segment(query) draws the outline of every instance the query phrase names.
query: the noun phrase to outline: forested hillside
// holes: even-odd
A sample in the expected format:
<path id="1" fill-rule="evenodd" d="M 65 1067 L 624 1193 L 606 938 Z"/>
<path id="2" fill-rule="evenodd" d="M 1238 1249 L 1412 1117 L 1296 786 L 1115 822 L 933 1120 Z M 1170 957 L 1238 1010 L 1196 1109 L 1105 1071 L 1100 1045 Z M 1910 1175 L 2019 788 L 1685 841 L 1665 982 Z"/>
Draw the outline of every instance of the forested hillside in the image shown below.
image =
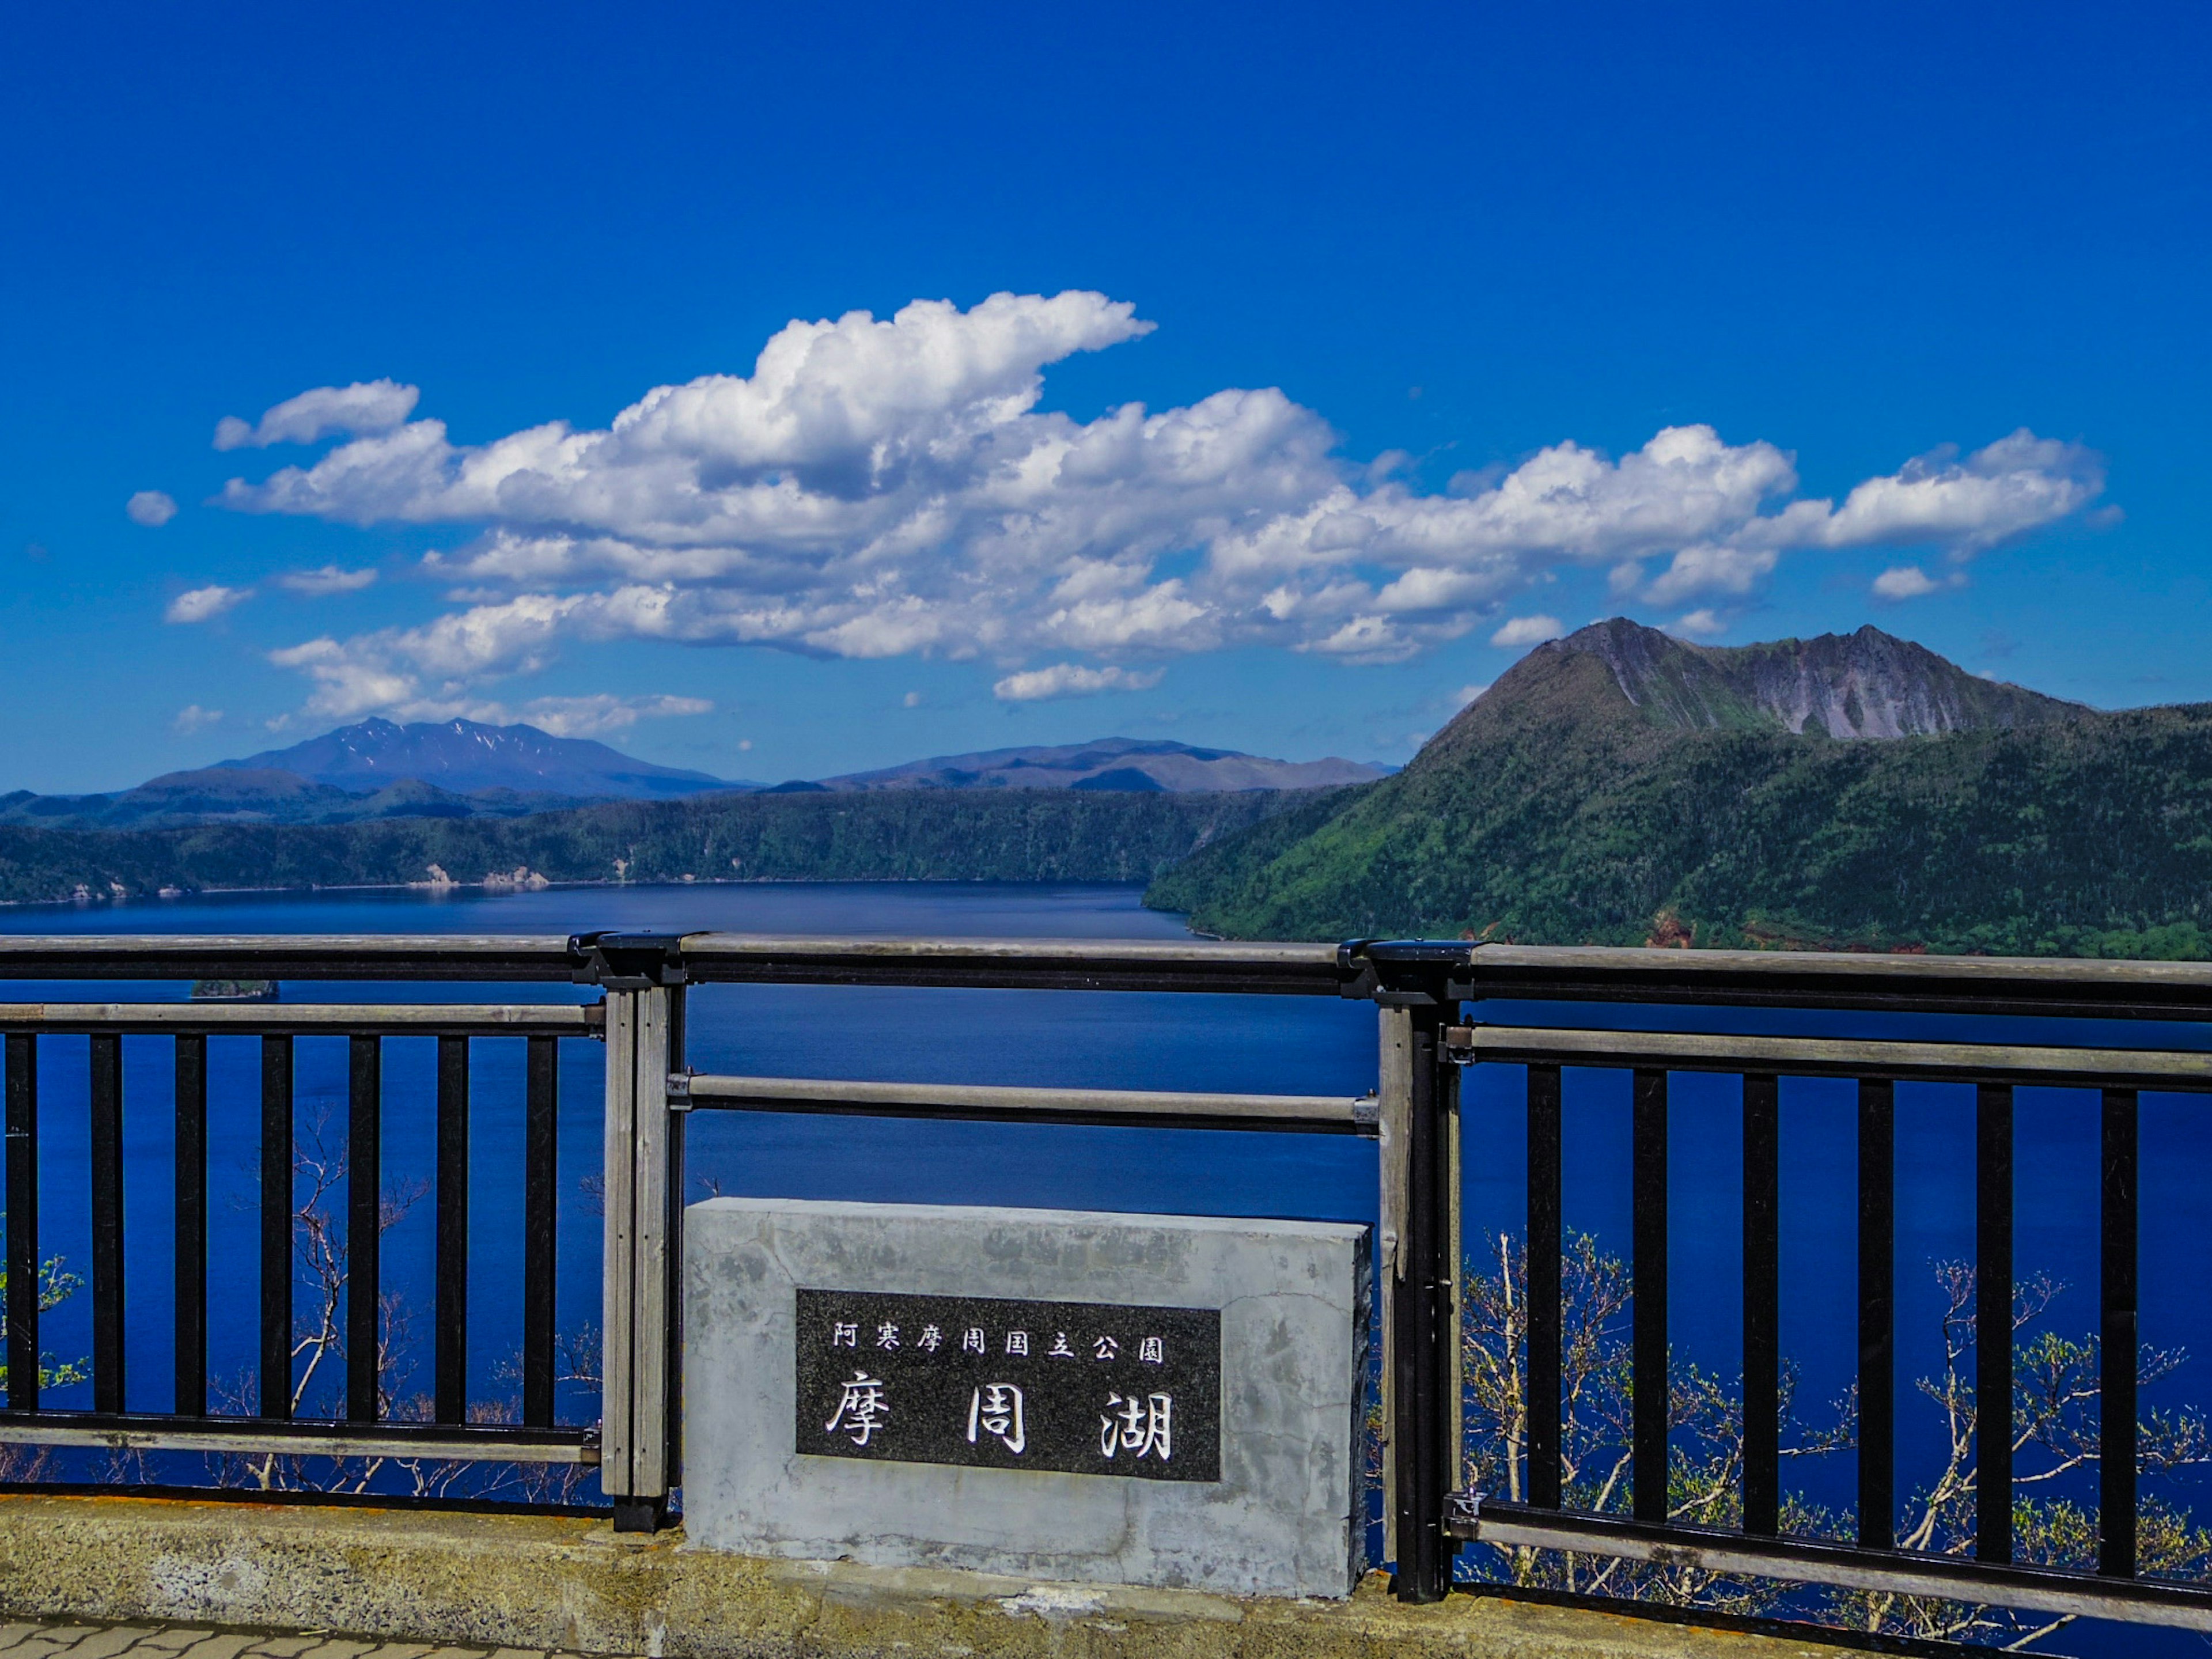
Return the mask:
<path id="1" fill-rule="evenodd" d="M 1689 943 L 2196 957 L 2212 948 L 2212 705 L 2110 713 L 1990 696 L 1927 734 L 1838 740 L 1814 722 L 1794 732 L 1778 719 L 1687 713 L 1683 700 L 1643 695 L 1650 684 L 1680 684 L 1679 665 L 1655 682 L 1625 670 L 1607 641 L 1580 637 L 1531 653 L 1391 780 L 1319 799 L 1200 852 L 1154 884 L 1147 902 L 1190 913 L 1195 927 L 1237 937 L 1466 936 L 1534 942 Z"/>
<path id="2" fill-rule="evenodd" d="M 80 884 L 104 897 L 116 884 L 134 897 L 158 890 L 390 884 L 427 881 L 433 865 L 463 883 L 524 869 L 550 881 L 801 880 L 1122 881 L 1147 879 L 1215 837 L 1245 827 L 1304 796 L 1261 791 L 1214 794 L 1048 791 L 890 791 L 867 793 L 719 795 L 675 801 L 612 804 L 511 818 L 406 818 L 320 826 L 217 825 L 126 833 L 0 828 L 0 897 L 21 902 L 69 897 Z"/>

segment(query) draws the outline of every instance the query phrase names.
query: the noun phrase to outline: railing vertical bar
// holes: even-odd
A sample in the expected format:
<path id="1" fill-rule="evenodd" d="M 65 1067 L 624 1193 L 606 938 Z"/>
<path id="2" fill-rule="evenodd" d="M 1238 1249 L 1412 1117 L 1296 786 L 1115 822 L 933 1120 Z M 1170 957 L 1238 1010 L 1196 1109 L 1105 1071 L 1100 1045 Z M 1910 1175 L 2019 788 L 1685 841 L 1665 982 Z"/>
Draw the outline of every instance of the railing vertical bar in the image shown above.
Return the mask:
<path id="1" fill-rule="evenodd" d="M 89 1039 L 89 1163 L 91 1187 L 94 1409 L 103 1413 L 125 1411 L 125 1371 L 124 1192 L 122 1132 L 123 1086 L 120 1036 L 98 1033 Z"/>
<path id="2" fill-rule="evenodd" d="M 346 1413 L 349 1420 L 368 1423 L 379 1418 L 381 1192 L 380 1162 L 380 1037 L 356 1035 L 349 1040 L 349 1119 L 346 1325 Z"/>
<path id="3" fill-rule="evenodd" d="M 1440 1601 L 1448 1591 L 1454 1546 L 1443 1534 L 1443 1504 L 1459 1449 L 1447 1444 L 1445 1392 L 1451 1368 L 1444 1346 L 1453 1339 L 1449 1320 L 1449 1279 L 1443 1259 L 1449 1231 L 1444 1213 L 1445 1108 L 1437 1019 L 1423 1008 L 1412 1020 L 1410 1109 L 1406 1139 L 1405 1268 L 1394 1309 L 1395 1433 L 1398 1600 L 1422 1603 Z"/>
<path id="4" fill-rule="evenodd" d="M 2111 1089 L 2103 1091 L 2100 1276 L 2100 1572 L 2112 1577 L 2133 1577 L 2137 1571 L 2138 1247 L 2138 1094 L 2133 1090 Z"/>
<path id="5" fill-rule="evenodd" d="M 532 1036 L 526 1047 L 526 1173 L 523 1310 L 523 1421 L 527 1427 L 550 1427 L 554 1413 L 557 1161 L 557 1038 Z"/>
<path id="6" fill-rule="evenodd" d="M 641 994 L 634 1058 L 633 1134 L 628 1175 L 633 1184 L 634 1254 L 632 1260 L 632 1499 L 646 1499 L 656 1530 L 668 1493 L 668 1428 L 665 1415 L 670 1393 L 668 1336 L 671 1317 L 671 1217 L 677 1214 L 667 1191 L 672 1122 L 667 1089 L 673 991 L 658 987 Z"/>
<path id="7" fill-rule="evenodd" d="M 1562 1078 L 1558 1066 L 1531 1064 L 1527 1070 L 1527 1256 L 1528 1311 L 1528 1488 L 1532 1505 L 1558 1509 L 1561 1496 L 1560 1431 L 1562 1340 L 1561 1261 L 1562 1256 L 1561 1145 Z"/>
<path id="8" fill-rule="evenodd" d="M 1769 1537 L 1779 1533 L 1779 1429 L 1780 1398 L 1778 1234 L 1778 1077 L 1770 1073 L 1747 1073 L 1742 1079 L 1742 1324 L 1744 1417 L 1743 1530 Z"/>
<path id="9" fill-rule="evenodd" d="M 203 1034 L 183 1034 L 174 1039 L 173 1409 L 179 1416 L 199 1416 L 206 1412 L 207 1312 L 207 1037 Z"/>
<path id="10" fill-rule="evenodd" d="M 470 1111 L 470 1039 L 464 1036 L 441 1036 L 437 1044 L 435 1293 L 434 1419 L 440 1423 L 459 1424 L 465 1420 L 467 1344 Z"/>
<path id="11" fill-rule="evenodd" d="M 668 1078 L 687 1069 L 684 1047 L 688 993 L 680 982 L 667 991 L 667 1038 L 660 1086 L 655 1092 L 665 1127 L 664 1192 L 665 1203 L 663 1338 L 664 1388 L 664 1431 L 663 1491 L 673 1491 L 682 1485 L 683 1418 L 683 1255 L 686 1175 L 686 1133 L 690 1115 L 669 1110 Z"/>
<path id="12" fill-rule="evenodd" d="M 2014 1093 L 2009 1085 L 1983 1084 L 1977 1090 L 1976 1428 L 1976 1557 L 1982 1561 L 2008 1562 L 2013 1555 L 2013 1498 Z"/>
<path id="13" fill-rule="evenodd" d="M 293 1250 L 293 1039 L 289 1035 L 272 1034 L 262 1037 L 259 1221 L 260 1224 L 260 1333 L 258 1414 L 282 1420 L 291 1416 Z"/>
<path id="14" fill-rule="evenodd" d="M 1633 1296 L 1632 1346 L 1632 1513 L 1640 1521 L 1663 1522 L 1668 1518 L 1668 1470 L 1669 1395 L 1668 1324 L 1668 1073 L 1639 1068 L 1633 1073 L 1632 1208 Z"/>
<path id="15" fill-rule="evenodd" d="M 1890 1079 L 1863 1079 L 1859 1081 L 1858 1216 L 1858 1332 L 1857 1539 L 1863 1547 L 1887 1549 L 1894 1547 L 1894 1087 Z"/>
<path id="16" fill-rule="evenodd" d="M 623 1510 L 636 1491 L 634 1419 L 636 1382 L 634 1361 L 635 1219 L 633 1170 L 638 1106 L 636 1091 L 640 991 L 617 990 L 607 995 L 604 1153 L 602 1435 L 601 1489 L 615 1502 L 618 1521 L 630 1519 L 630 1530 L 640 1529 Z"/>
<path id="17" fill-rule="evenodd" d="M 1380 1365 L 1378 1393 L 1382 1418 L 1380 1455 L 1383 1560 L 1396 1561 L 1400 1554 L 1397 1531 L 1400 1508 L 1398 1490 L 1399 1437 L 1409 1430 L 1400 1416 L 1396 1345 L 1399 1302 L 1406 1293 L 1407 1176 L 1407 1148 L 1413 1107 L 1413 1012 L 1410 1008 L 1382 1006 L 1377 1008 L 1377 1132 Z"/>
<path id="18" fill-rule="evenodd" d="M 38 1408 L 40 1388 L 37 1152 L 37 1037 L 30 1033 L 9 1033 L 5 1039 L 5 1139 L 8 1404 L 11 1410 L 27 1411 Z"/>

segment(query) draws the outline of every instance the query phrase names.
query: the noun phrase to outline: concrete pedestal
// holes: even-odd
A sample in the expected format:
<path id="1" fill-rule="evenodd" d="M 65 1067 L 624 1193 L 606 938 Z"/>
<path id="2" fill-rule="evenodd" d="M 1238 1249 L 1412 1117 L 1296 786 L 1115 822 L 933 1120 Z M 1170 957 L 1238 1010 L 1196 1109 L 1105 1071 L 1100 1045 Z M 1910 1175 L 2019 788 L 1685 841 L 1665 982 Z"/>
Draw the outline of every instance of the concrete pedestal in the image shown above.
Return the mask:
<path id="1" fill-rule="evenodd" d="M 686 1212 L 684 1514 L 694 1546 L 787 1559 L 845 1559 L 878 1565 L 946 1567 L 1072 1581 L 1193 1588 L 1238 1595 L 1347 1595 L 1363 1570 L 1366 1516 L 1359 1471 L 1370 1273 L 1366 1228 L 1347 1224 L 1052 1211 L 716 1199 Z M 1007 1450 L 1022 1435 L 1000 1414 L 994 1442 L 988 1398 L 966 1439 L 993 1451 L 999 1468 L 872 1459 L 881 1442 L 830 1455 L 801 1449 L 817 1413 L 799 1411 L 800 1290 L 893 1296 L 1218 1310 L 1218 1375 L 1217 1479 L 1156 1478 L 1037 1469 Z M 1115 1449 L 1115 1469 L 1159 1451 L 1131 1426 Z M 866 1373 L 872 1331 L 836 1357 Z M 1073 1336 L 1087 1365 L 1096 1335 Z M 1176 1456 L 1199 1453 L 1186 1430 Z"/>

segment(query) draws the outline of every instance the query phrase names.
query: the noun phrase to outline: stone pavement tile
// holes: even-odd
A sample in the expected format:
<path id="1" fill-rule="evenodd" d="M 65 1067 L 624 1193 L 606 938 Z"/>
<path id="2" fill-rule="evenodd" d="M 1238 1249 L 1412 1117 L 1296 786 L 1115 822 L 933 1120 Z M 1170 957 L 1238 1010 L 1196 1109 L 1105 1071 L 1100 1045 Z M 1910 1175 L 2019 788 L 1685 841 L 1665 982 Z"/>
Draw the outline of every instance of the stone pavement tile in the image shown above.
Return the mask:
<path id="1" fill-rule="evenodd" d="M 362 1659 L 422 1659 L 431 1651 L 432 1644 L 425 1643 L 386 1643 L 373 1648 Z"/>
<path id="2" fill-rule="evenodd" d="M 270 1656 L 274 1659 L 292 1659 L 325 1639 L 320 1636 L 301 1635 L 270 1636 L 259 1640 L 247 1651 L 249 1656 Z"/>
<path id="3" fill-rule="evenodd" d="M 31 1621 L 0 1622 L 0 1653 L 3 1653 L 16 1643 L 37 1636 L 42 1632 L 44 1626 Z"/>
<path id="4" fill-rule="evenodd" d="M 160 1628 L 143 1638 L 137 1645 L 139 1650 L 169 1653 L 205 1638 L 213 1633 L 210 1628 L 172 1626 Z"/>
<path id="5" fill-rule="evenodd" d="M 177 1659 L 234 1659 L 256 1643 L 256 1637 L 251 1632 L 219 1632 L 206 1636 L 185 1648 L 176 1651 Z"/>
<path id="6" fill-rule="evenodd" d="M 75 1642 L 89 1633 L 89 1626 L 47 1626 L 20 1641 L 8 1650 L 6 1659 L 48 1659 L 66 1650 Z"/>
<path id="7" fill-rule="evenodd" d="M 484 1650 L 447 1646 L 434 1648 L 424 1659 L 486 1659 Z M 0 1656 L 0 1659 L 7 1659 L 7 1656 Z"/>
<path id="8" fill-rule="evenodd" d="M 153 1626 L 115 1625 L 93 1630 L 65 1650 L 70 1659 L 112 1659 L 134 1645 L 140 1638 L 153 1633 Z"/>
<path id="9" fill-rule="evenodd" d="M 300 1659 L 359 1659 L 374 1647 L 375 1644 L 325 1637 L 305 1650 Z"/>

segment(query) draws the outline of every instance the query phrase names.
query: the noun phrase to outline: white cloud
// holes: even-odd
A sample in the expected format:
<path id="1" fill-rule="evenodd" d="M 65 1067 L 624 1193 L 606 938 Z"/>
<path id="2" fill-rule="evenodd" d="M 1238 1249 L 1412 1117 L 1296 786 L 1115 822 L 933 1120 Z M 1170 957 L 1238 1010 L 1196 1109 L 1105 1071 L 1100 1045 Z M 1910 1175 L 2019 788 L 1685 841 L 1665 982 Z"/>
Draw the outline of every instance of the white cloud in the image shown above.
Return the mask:
<path id="1" fill-rule="evenodd" d="M 223 416 L 215 431 L 214 446 L 219 451 L 267 447 L 282 442 L 308 444 L 331 434 L 377 434 L 389 432 L 404 424 L 419 398 L 419 389 L 384 378 L 375 381 L 312 389 L 267 409 L 257 425 L 234 416 Z"/>
<path id="2" fill-rule="evenodd" d="M 1559 619 L 1548 615 L 1538 615 L 1511 618 L 1491 635 L 1489 642 L 1494 647 L 1509 648 L 1536 645 L 1559 637 L 1564 631 Z"/>
<path id="3" fill-rule="evenodd" d="M 1089 667 L 1070 663 L 1060 663 L 1043 668 L 1019 672 L 998 680 L 994 686 L 994 696 L 1003 701 L 1022 702 L 1101 694 L 1108 691 L 1147 690 L 1160 683 L 1164 671 L 1133 672 L 1118 666 Z"/>
<path id="4" fill-rule="evenodd" d="M 274 579 L 277 586 L 306 598 L 317 598 L 359 591 L 376 582 L 378 573 L 374 568 L 348 569 L 332 563 L 315 568 L 283 573 Z"/>
<path id="5" fill-rule="evenodd" d="M 902 707 L 908 708 L 919 708 L 922 702 L 921 694 L 917 690 L 910 690 L 904 694 L 902 700 Z"/>
<path id="6" fill-rule="evenodd" d="M 221 721 L 223 718 L 222 711 L 207 709 L 195 703 L 188 705 L 178 712 L 173 721 L 173 729 L 179 734 L 190 734 Z"/>
<path id="7" fill-rule="evenodd" d="M 179 593 L 171 602 L 165 612 L 164 621 L 173 623 L 198 623 L 221 615 L 252 595 L 252 588 L 234 588 L 216 583 Z"/>
<path id="8" fill-rule="evenodd" d="M 1835 547 L 1923 542 L 1942 542 L 1957 553 L 1971 554 L 2081 510 L 2101 492 L 2104 483 L 2101 459 L 2080 446 L 2039 438 L 2024 428 L 1960 461 L 1949 447 L 1916 459 L 1891 477 L 1868 480 L 1854 488 L 1825 526 L 1824 544 Z"/>
<path id="9" fill-rule="evenodd" d="M 1714 637 L 1725 631 L 1728 623 L 1711 608 L 1703 608 L 1685 614 L 1667 626 L 1666 631 L 1685 638 L 1701 639 Z"/>
<path id="10" fill-rule="evenodd" d="M 135 523 L 146 527 L 161 527 L 174 517 L 179 510 L 176 501 L 165 492 L 155 490 L 142 490 L 131 495 L 125 505 L 126 514 Z"/>
<path id="11" fill-rule="evenodd" d="M 1886 569 L 1873 580 L 1872 590 L 1878 597 L 1893 601 L 1923 596 L 1936 591 L 1939 585 L 1917 566 L 1904 566 Z"/>
<path id="12" fill-rule="evenodd" d="M 690 716 L 711 713 L 715 706 L 707 699 L 666 695 L 626 697 L 599 694 L 578 696 L 547 696 L 531 700 L 512 714 L 465 715 L 486 721 L 504 718 L 507 724 L 518 720 L 560 737 L 587 737 L 633 727 L 641 719 Z M 478 705 L 496 710 L 500 705 Z M 453 718 L 449 714 L 428 718 Z"/>
<path id="13" fill-rule="evenodd" d="M 1449 701 L 1455 710 L 1462 709 L 1475 702 L 1490 689 L 1491 683 L 1465 684 L 1453 693 Z"/>
<path id="14" fill-rule="evenodd" d="M 1610 571 L 1618 591 L 1668 608 L 1751 595 L 1796 552 L 1921 543 L 1960 557 L 2083 509 L 2103 487 L 2097 458 L 2077 447 L 2017 434 L 1961 460 L 1941 452 L 1852 489 L 1843 503 L 1799 497 L 1794 459 L 1769 441 L 1729 444 L 1706 425 L 1668 428 L 1618 459 L 1570 441 L 1425 495 L 1391 465 L 1363 466 L 1341 458 L 1327 422 L 1274 389 L 1230 390 L 1158 412 L 1129 403 L 1085 422 L 1040 408 L 1048 366 L 1146 333 L 1129 305 L 1076 291 L 1053 296 L 997 295 L 965 311 L 941 301 L 786 326 L 767 343 L 749 375 L 717 374 L 653 390 L 597 431 L 555 422 L 477 445 L 455 445 L 438 419 L 411 419 L 415 390 L 389 381 L 306 393 L 229 434 L 240 445 L 346 429 L 359 434 L 313 462 L 225 486 L 232 508 L 364 524 L 453 523 L 477 527 L 475 539 L 424 562 L 463 607 L 422 628 L 308 642 L 290 664 L 315 676 L 318 709 L 365 710 L 529 669 L 571 641 L 611 639 L 767 645 L 823 656 L 990 658 L 1012 665 L 1080 654 L 1115 661 L 1265 644 L 1365 662 L 1400 660 L 1501 620 L 1516 596 L 1561 568 Z"/>

